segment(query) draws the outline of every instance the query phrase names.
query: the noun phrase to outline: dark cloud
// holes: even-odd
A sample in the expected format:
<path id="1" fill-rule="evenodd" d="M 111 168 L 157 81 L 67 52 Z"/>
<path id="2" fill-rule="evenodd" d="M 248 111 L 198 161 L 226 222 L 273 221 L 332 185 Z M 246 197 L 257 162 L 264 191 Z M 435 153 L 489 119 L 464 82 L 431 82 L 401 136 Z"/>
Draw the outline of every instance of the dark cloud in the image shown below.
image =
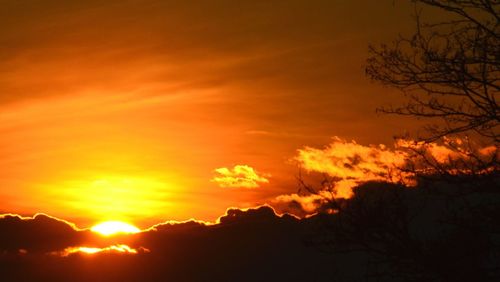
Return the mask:
<path id="1" fill-rule="evenodd" d="M 398 184 L 371 182 L 355 187 L 352 198 L 340 200 L 337 204 L 343 208 L 334 214 L 321 213 L 302 219 L 287 215 L 277 215 L 271 207 L 265 206 L 244 210 L 230 209 L 214 224 L 197 221 L 169 222 L 156 225 L 140 233 L 109 238 L 84 236 L 88 231 L 76 229 L 69 223 L 43 215 L 27 218 L 10 215 L 4 216 L 0 221 L 0 271 L 4 281 L 258 281 L 358 281 L 373 272 L 369 262 L 379 262 L 381 271 L 391 271 L 393 266 L 399 267 L 387 277 L 417 276 L 424 273 L 426 278 L 451 277 L 485 278 L 496 275 L 494 256 L 498 250 L 494 236 L 499 224 L 491 220 L 498 212 L 498 198 L 488 190 L 465 194 L 456 194 L 466 188 L 444 183 L 431 184 L 442 190 L 440 194 L 429 193 L 429 183 L 415 188 L 407 188 Z M 99 254 L 90 255 L 76 252 L 63 257 L 55 251 L 82 244 L 89 247 L 125 244 L 138 251 L 134 253 L 117 252 L 110 248 Z M 492 179 L 480 179 L 466 182 L 475 187 L 490 187 Z"/>
<path id="2" fill-rule="evenodd" d="M 38 214 L 33 217 L 26 218 L 15 215 L 3 215 L 0 219 L 0 252 L 16 253 L 25 251 L 29 253 L 45 253 L 53 251 L 58 251 L 70 246 L 82 244 L 89 235 L 86 231 L 76 230 L 74 226 L 67 222 L 42 214 Z"/>
<path id="3" fill-rule="evenodd" d="M 32 217 L 25 217 L 13 214 L 0 215 L 0 253 L 8 255 L 23 254 L 34 255 L 32 254 L 44 255 L 60 253 L 63 254 L 65 249 L 80 246 L 104 247 L 120 243 L 128 243 L 130 239 L 123 235 L 115 236 L 111 238 L 102 237 L 94 233 L 87 229 L 80 229 L 70 222 L 63 220 L 44 214 L 37 214 Z"/>
<path id="4" fill-rule="evenodd" d="M 184 281 L 306 281 L 320 277 L 329 277 L 335 272 L 326 264 L 330 258 L 301 243 L 306 233 L 305 222 L 289 215 L 277 216 L 271 207 L 264 206 L 258 208 L 245 210 L 231 209 L 214 224 L 191 221 L 178 223 L 166 223 L 157 225 L 144 232 L 113 239 L 106 239 L 106 244 L 125 243 L 135 248 L 149 249 L 151 251 L 126 255 L 109 252 L 91 256 L 81 253 L 76 253 L 63 257 L 54 253 L 70 246 L 84 245 L 88 246 L 105 244 L 96 237 L 91 238 L 84 236 L 87 231 L 77 230 L 67 222 L 41 215 L 30 218 L 22 218 L 10 215 L 3 217 L 0 222 L 1 243 L 0 248 L 0 268 L 4 281 L 28 281 L 33 280 L 56 281 L 161 281 L 165 280 Z"/>

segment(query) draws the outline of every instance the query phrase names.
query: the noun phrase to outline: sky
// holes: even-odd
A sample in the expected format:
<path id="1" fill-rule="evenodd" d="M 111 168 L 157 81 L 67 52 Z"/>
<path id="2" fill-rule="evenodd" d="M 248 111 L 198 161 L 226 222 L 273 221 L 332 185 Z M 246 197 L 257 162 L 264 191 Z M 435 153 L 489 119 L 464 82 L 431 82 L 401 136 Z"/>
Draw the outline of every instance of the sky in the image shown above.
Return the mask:
<path id="1" fill-rule="evenodd" d="M 380 0 L 288 1 L 26 1 L 0 0 L 0 115 L 0 211 L 28 215 L 41 212 L 69 220 L 81 227 L 88 227 L 105 220 L 123 220 L 144 228 L 166 220 L 196 219 L 214 221 L 230 207 L 247 208 L 293 196 L 297 191 L 298 159 L 313 148 L 328 150 L 330 144 L 356 141 L 359 146 L 393 144 L 393 136 L 417 128 L 414 121 L 403 122 L 375 113 L 376 107 L 403 101 L 395 91 L 370 82 L 363 72 L 370 44 L 389 42 L 400 33 L 411 32 L 413 6 L 407 1 Z"/>

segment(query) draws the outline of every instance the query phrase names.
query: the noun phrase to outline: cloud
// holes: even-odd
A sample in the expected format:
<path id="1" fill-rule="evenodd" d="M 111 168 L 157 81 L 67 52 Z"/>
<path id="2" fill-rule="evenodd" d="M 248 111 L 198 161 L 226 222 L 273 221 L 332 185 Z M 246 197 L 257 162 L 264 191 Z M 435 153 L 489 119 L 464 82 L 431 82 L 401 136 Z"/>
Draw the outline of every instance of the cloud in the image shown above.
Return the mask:
<path id="1" fill-rule="evenodd" d="M 78 229 L 72 224 L 66 221 L 62 220 L 43 214 L 37 214 L 32 217 L 22 217 L 18 215 L 10 214 L 0 215 L 0 252 L 17 253 L 17 252 L 40 253 L 61 250 L 65 248 L 83 243 L 91 234 L 87 231 Z"/>
<path id="2" fill-rule="evenodd" d="M 442 143 L 431 143 L 419 142 L 412 140 L 398 139 L 392 148 L 382 145 L 361 145 L 353 141 L 348 141 L 334 136 L 332 143 L 321 149 L 306 147 L 299 149 L 294 159 L 300 167 L 307 171 L 325 174 L 335 179 L 335 188 L 337 196 L 349 198 L 352 194 L 352 188 L 361 183 L 372 181 L 384 181 L 396 183 L 402 183 L 412 186 L 416 185 L 416 173 L 423 174 L 440 173 L 435 167 L 440 167 L 447 170 L 451 173 L 471 173 L 470 167 L 481 163 L 493 158 L 498 158 L 498 148 L 493 146 L 483 147 L 472 144 L 468 140 L 444 138 Z M 307 206 L 311 199 L 300 199 Z"/>
<path id="3" fill-rule="evenodd" d="M 295 159 L 307 170 L 325 173 L 334 176 L 346 179 L 360 179 L 358 178 L 378 179 L 386 174 L 390 168 L 404 163 L 405 159 L 405 153 L 398 151 L 391 151 L 383 145 L 374 146 L 376 145 L 365 146 L 357 144 L 355 141 L 347 141 L 334 136 L 333 142 L 323 149 L 319 149 L 308 147 L 298 150 L 298 154 Z"/>
<path id="4" fill-rule="evenodd" d="M 268 177 L 269 179 L 270 175 L 268 174 L 263 174 L 259 173 L 251 167 L 247 165 L 236 165 L 231 169 L 224 167 L 215 169 L 215 172 L 219 175 L 213 177 L 211 181 L 217 183 L 220 187 L 227 188 L 255 188 L 259 187 L 261 183 L 269 183 Z"/>
<path id="5" fill-rule="evenodd" d="M 365 146 L 358 144 L 354 141 L 347 141 L 334 136 L 332 143 L 322 149 L 307 147 L 298 150 L 298 155 L 293 159 L 304 169 L 309 172 L 316 172 L 323 173 L 338 179 L 337 185 L 343 187 L 339 194 L 346 197 L 350 196 L 350 188 L 354 187 L 358 181 L 386 180 L 389 172 L 405 163 L 406 154 L 404 152 L 391 150 L 383 145 L 375 145 Z"/>
<path id="6" fill-rule="evenodd" d="M 55 220 L 44 224 L 37 230 L 18 231 L 9 224 L 0 224 L 0 269 L 3 281 L 204 281 L 308 281 L 311 275 L 317 275 L 317 265 L 327 265 L 330 261 L 329 257 L 317 255 L 317 251 L 303 244 L 302 239 L 307 229 L 308 222 L 289 215 L 277 215 L 271 207 L 263 206 L 243 210 L 231 208 L 215 223 L 209 224 L 193 221 L 176 223 L 170 222 L 159 224 L 140 233 L 130 234 L 115 238 L 113 243 L 106 237 L 94 237 L 90 240 L 75 240 L 80 231 L 71 228 L 66 231 L 66 223 Z M 40 240 L 40 235 L 54 223 L 63 228 L 52 229 L 52 238 L 57 238 L 57 245 L 47 245 L 45 240 Z M 4 238 L 14 238 L 22 236 L 25 243 L 16 245 L 27 251 L 6 252 L 12 242 Z M 16 217 L 18 224 L 25 227 L 32 224 L 32 219 Z M 326 275 L 332 272 L 331 267 L 326 267 L 321 271 Z M 34 253 L 32 245 L 44 251 Z M 63 235 L 69 230 L 70 236 Z"/>
<path id="7" fill-rule="evenodd" d="M 327 191 L 321 191 L 317 194 L 302 195 L 295 193 L 291 194 L 279 195 L 275 199 L 271 200 L 271 204 L 275 209 L 281 213 L 287 213 L 295 215 L 300 217 L 304 217 L 316 214 L 319 212 L 324 212 L 329 213 L 333 211 L 329 206 L 329 201 L 333 199 L 334 196 L 335 195 Z"/>
<path id="8" fill-rule="evenodd" d="M 81 247 L 83 246 L 75 247 L 70 247 L 63 250 L 65 251 L 52 253 L 53 255 L 68 256 L 74 254 L 87 254 L 108 253 L 112 253 L 133 254 L 137 254 L 140 252 L 149 252 L 149 250 L 144 248 L 136 249 L 130 247 L 124 244 L 116 244 L 118 245 L 113 245 L 106 247 L 101 248 L 97 247 Z"/>
<path id="9" fill-rule="evenodd" d="M 95 253 L 99 252 L 110 253 L 135 253 L 144 251 L 145 249 L 138 247 L 135 249 L 129 247 L 124 243 L 129 243 L 125 236 L 103 237 L 88 229 L 81 229 L 76 227 L 73 223 L 44 214 L 40 213 L 30 217 L 24 217 L 14 214 L 6 214 L 0 215 L 0 254 L 39 254 L 43 255 L 47 254 L 65 256 L 76 253 Z"/>
<path id="10" fill-rule="evenodd" d="M 432 158 L 432 160 L 440 164 L 448 164 L 458 160 L 470 160 L 477 157 L 483 161 L 490 158 L 498 158 L 499 150 L 498 146 L 493 145 L 485 146 L 485 147 L 477 145 L 466 139 L 444 137 L 441 145 L 435 142 L 420 142 L 412 140 L 400 139 L 396 140 L 395 144 L 395 148 L 399 150 L 410 150 L 410 152 L 416 152 L 421 154 L 425 154 Z M 406 155 L 410 155 L 408 151 L 405 151 Z M 470 156 L 474 154 L 474 158 Z"/>
<path id="11" fill-rule="evenodd" d="M 169 221 L 155 225 L 138 233 L 130 234 L 123 234 L 111 237 L 99 235 L 89 229 L 80 229 L 70 222 L 43 214 L 37 214 L 32 217 L 24 217 L 14 214 L 6 214 L 0 215 L 0 255 L 5 254 L 55 255 L 64 256 L 80 253 L 92 254 L 97 253 L 124 253 L 139 254 L 149 252 L 149 247 L 155 248 L 166 244 L 170 248 L 179 242 L 169 240 L 163 241 L 164 237 L 177 234 L 184 236 L 188 234 L 204 233 L 210 230 L 219 230 L 223 228 L 232 228 L 236 226 L 252 226 L 264 224 L 278 224 L 284 222 L 297 224 L 300 220 L 298 218 L 288 215 L 277 215 L 272 207 L 266 205 L 258 207 L 245 209 L 231 208 L 214 223 L 192 220 L 183 222 Z"/>
<path id="12" fill-rule="evenodd" d="M 441 197 L 428 197 L 427 189 L 407 189 L 403 186 L 379 182 L 369 182 L 355 188 L 353 197 L 341 201 L 343 208 L 342 212 L 314 215 L 300 219 L 286 214 L 278 215 L 273 208 L 266 206 L 246 209 L 230 208 L 217 222 L 209 224 L 197 221 L 160 223 L 142 232 L 117 237 L 113 243 L 106 237 L 82 238 L 78 236 L 91 232 L 75 228 L 73 224 L 45 215 L 22 217 L 15 215 L 0 216 L 0 269 L 2 281 L 312 281 L 330 281 L 334 278 L 347 277 L 346 281 L 360 281 L 373 269 L 368 265 L 372 258 L 354 245 L 360 238 L 368 243 L 384 248 L 379 242 L 395 242 L 387 248 L 400 248 L 400 242 L 391 236 L 384 236 L 384 231 L 403 230 L 412 246 L 422 246 L 424 252 L 441 263 L 450 262 L 450 266 L 455 266 L 455 260 L 446 258 L 466 254 L 469 247 L 481 247 L 479 255 L 488 262 L 493 240 L 470 246 L 471 239 L 478 237 L 462 236 L 449 243 L 439 236 L 449 234 L 451 225 L 441 217 L 450 215 L 449 199 Z M 289 195 L 281 197 L 282 203 L 294 202 L 310 212 L 323 203 L 313 196 L 308 198 Z M 356 252 L 342 254 L 321 252 L 333 246 L 343 251 L 355 246 Z M 465 261 L 459 260 L 462 266 L 478 261 L 478 257 L 468 255 Z M 476 217 L 473 223 L 490 224 L 490 218 Z M 488 193 L 475 196 L 485 197 L 491 204 L 499 202 Z M 462 201 L 455 201 L 455 208 L 463 208 Z M 486 180 L 482 183 L 472 185 L 489 186 L 490 182 Z M 98 238 L 102 238 L 102 246 L 96 245 Z M 407 250 L 408 243 L 403 240 L 403 249 Z M 444 243 L 445 249 L 432 245 Z M 462 189 L 451 185 L 449 189 Z M 448 267 L 455 270 L 463 267 Z M 402 252 L 406 259 L 407 252 Z"/>
<path id="13" fill-rule="evenodd" d="M 276 214 L 275 210 L 270 206 L 264 205 L 259 207 L 244 209 L 235 208 L 231 208 L 227 210 L 225 215 L 221 216 L 217 221 L 220 225 L 247 224 L 272 223 L 281 221 L 288 222 L 292 222 L 299 223 L 298 219 L 288 214 L 284 214 L 280 216 Z"/>

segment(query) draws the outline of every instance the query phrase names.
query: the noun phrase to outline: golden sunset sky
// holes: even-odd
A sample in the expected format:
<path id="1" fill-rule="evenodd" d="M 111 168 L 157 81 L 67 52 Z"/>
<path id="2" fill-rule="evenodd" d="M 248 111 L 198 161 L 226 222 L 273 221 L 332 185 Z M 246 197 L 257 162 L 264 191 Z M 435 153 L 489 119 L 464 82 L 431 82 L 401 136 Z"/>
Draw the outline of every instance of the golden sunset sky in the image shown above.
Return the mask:
<path id="1" fill-rule="evenodd" d="M 376 107 L 403 100 L 392 90 L 372 83 L 364 75 L 365 61 L 368 55 L 368 45 L 391 41 L 397 35 L 413 29 L 412 17 L 413 7 L 408 1 L 372 0 L 277 1 L 27 1 L 0 0 L 0 179 L 0 211 L 31 215 L 40 212 L 67 219 L 85 228 L 103 220 L 125 220 L 143 228 L 161 221 L 195 219 L 214 221 L 229 207 L 249 207 L 270 202 L 278 196 L 296 193 L 298 168 L 293 160 L 304 146 L 322 148 L 330 143 L 334 136 L 364 144 L 392 144 L 394 135 L 416 128 L 415 121 L 401 122 L 375 113 Z"/>

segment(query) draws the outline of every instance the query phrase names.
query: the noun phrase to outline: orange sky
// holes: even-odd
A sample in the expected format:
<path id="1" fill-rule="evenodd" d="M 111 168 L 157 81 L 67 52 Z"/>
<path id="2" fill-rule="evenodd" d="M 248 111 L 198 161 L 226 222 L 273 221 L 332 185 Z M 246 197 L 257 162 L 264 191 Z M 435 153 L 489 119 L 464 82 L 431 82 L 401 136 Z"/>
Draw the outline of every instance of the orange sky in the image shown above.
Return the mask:
<path id="1" fill-rule="evenodd" d="M 369 82 L 363 69 L 369 43 L 389 41 L 399 33 L 411 30 L 411 5 L 390 0 L 376 1 L 174 1 L 77 1 L 22 1 L 6 0 L 0 12 L 0 199 L 0 211 L 27 214 L 43 212 L 87 226 L 103 220 L 126 220 L 143 227 L 162 221 L 189 219 L 214 220 L 230 206 L 247 207 L 268 202 L 280 195 L 295 193 L 297 168 L 290 162 L 304 146 L 325 146 L 335 136 L 365 144 L 392 143 L 392 136 L 414 127 L 375 113 L 375 108 L 398 98 L 392 91 Z M 242 174 L 248 176 L 243 181 L 233 178 Z"/>

